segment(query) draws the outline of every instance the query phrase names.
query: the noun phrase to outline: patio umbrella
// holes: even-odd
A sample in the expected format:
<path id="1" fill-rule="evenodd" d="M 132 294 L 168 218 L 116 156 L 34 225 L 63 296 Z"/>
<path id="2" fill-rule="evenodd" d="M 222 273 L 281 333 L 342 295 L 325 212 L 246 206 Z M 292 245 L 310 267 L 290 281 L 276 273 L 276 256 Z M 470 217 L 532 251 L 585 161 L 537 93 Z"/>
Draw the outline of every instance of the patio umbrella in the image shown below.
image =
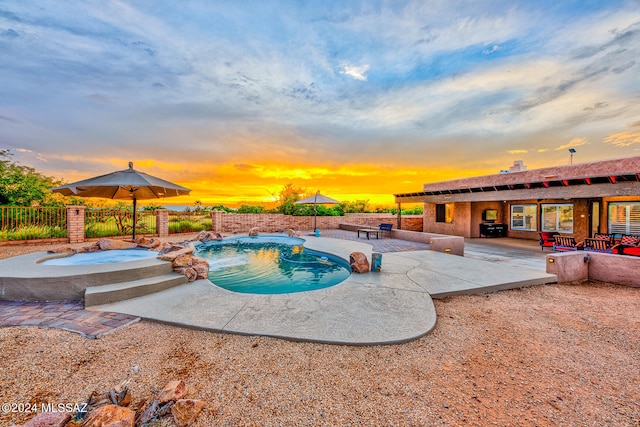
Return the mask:
<path id="1" fill-rule="evenodd" d="M 318 190 L 315 195 L 298 201 L 297 200 L 296 204 L 313 204 L 314 212 L 314 231 L 317 229 L 316 225 L 317 215 L 317 204 L 340 204 L 340 202 L 336 200 L 329 197 L 322 195 Z"/>
<path id="2" fill-rule="evenodd" d="M 69 196 L 107 198 L 117 200 L 133 200 L 133 238 L 135 241 L 136 219 L 136 200 L 161 198 L 188 195 L 191 190 L 186 188 L 133 169 L 133 163 L 129 161 L 129 168 L 54 188 L 51 190 Z"/>

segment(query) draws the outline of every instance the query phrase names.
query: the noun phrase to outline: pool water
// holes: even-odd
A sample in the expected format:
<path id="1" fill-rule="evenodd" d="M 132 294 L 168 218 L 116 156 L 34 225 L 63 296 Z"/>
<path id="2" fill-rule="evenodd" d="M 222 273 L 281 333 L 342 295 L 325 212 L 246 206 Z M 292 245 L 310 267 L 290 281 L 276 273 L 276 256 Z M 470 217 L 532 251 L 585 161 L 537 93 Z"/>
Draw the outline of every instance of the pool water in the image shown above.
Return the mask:
<path id="1" fill-rule="evenodd" d="M 47 265 L 74 266 L 81 265 L 107 264 L 141 260 L 150 258 L 154 258 L 158 256 L 158 252 L 142 249 L 124 249 L 122 250 L 112 250 L 93 252 L 75 254 L 71 256 L 59 258 L 54 258 L 43 261 L 42 264 Z"/>
<path id="2" fill-rule="evenodd" d="M 197 247 L 195 255 L 205 259 L 210 263 L 209 280 L 216 285 L 233 292 L 261 294 L 277 294 L 301 292 L 326 288 L 344 281 L 350 274 L 350 268 L 347 262 L 337 257 L 303 248 L 303 239 L 280 236 L 233 237 L 222 241 L 208 242 Z"/>

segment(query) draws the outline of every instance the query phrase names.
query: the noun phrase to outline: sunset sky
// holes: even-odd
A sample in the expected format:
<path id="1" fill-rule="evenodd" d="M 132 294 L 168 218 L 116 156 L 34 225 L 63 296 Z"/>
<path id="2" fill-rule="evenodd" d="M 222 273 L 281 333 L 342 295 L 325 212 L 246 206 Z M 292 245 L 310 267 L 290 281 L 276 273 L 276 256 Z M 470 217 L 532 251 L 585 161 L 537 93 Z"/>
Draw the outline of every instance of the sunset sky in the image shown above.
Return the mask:
<path id="1" fill-rule="evenodd" d="M 193 189 L 191 196 L 165 200 L 175 204 L 227 204 L 268 202 L 287 182 L 344 201 L 367 199 L 373 204 L 393 205 L 393 193 L 420 191 L 424 183 L 499 172 L 521 159 L 529 169 L 569 163 L 568 148 L 577 148 L 573 163 L 640 155 L 640 1 L 564 1 L 204 1 L 48 1 L 0 0 L 0 147 L 12 150 L 15 160 L 68 183 L 125 168 L 133 160 L 135 168 Z"/>

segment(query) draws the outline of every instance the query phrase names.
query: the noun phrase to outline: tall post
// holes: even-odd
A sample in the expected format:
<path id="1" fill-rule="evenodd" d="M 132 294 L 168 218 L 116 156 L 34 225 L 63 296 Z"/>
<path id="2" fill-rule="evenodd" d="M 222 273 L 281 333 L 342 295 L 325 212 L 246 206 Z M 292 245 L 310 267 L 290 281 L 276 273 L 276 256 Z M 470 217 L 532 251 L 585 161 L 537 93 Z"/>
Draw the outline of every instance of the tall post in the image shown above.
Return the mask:
<path id="1" fill-rule="evenodd" d="M 133 199 L 133 234 L 132 238 L 135 243 L 136 237 L 136 221 L 137 205 L 137 201 L 135 197 Z"/>
<path id="2" fill-rule="evenodd" d="M 156 217 L 156 232 L 158 235 L 158 237 L 166 237 L 169 235 L 168 230 L 168 209 L 160 209 L 155 211 Z"/>
<path id="3" fill-rule="evenodd" d="M 401 222 L 402 218 L 401 209 L 401 204 L 399 201 L 397 204 L 397 228 L 398 230 L 402 229 L 402 225 Z"/>
<path id="4" fill-rule="evenodd" d="M 67 231 L 69 243 L 77 243 L 84 242 L 85 236 L 85 206 L 67 206 Z"/>

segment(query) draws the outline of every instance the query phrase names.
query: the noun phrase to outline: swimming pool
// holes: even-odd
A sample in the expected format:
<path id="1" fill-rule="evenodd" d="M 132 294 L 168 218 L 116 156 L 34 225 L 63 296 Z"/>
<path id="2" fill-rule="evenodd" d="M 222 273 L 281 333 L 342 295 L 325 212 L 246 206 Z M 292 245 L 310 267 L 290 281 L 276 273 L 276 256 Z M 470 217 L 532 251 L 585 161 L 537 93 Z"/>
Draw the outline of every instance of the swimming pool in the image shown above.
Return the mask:
<path id="1" fill-rule="evenodd" d="M 198 246 L 194 254 L 207 260 L 210 265 L 209 280 L 218 286 L 233 292 L 263 294 L 277 294 L 301 292 L 326 288 L 344 281 L 351 273 L 349 263 L 335 256 L 310 250 L 303 247 L 304 240 L 282 236 L 257 236 L 255 237 L 235 237 L 206 243 Z"/>
<path id="2" fill-rule="evenodd" d="M 111 250 L 94 252 L 80 253 L 65 257 L 46 259 L 40 263 L 47 265 L 72 266 L 83 265 L 106 264 L 125 262 L 154 258 L 158 256 L 158 252 L 142 249 L 125 249 L 121 250 Z"/>

